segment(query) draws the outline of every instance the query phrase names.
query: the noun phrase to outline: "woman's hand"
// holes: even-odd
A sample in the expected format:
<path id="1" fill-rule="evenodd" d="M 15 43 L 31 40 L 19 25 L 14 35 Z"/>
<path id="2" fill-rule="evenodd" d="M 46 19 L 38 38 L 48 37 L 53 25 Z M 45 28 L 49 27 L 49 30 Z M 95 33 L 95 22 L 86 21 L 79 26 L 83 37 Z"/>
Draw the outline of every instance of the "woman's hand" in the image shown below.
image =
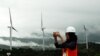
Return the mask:
<path id="1" fill-rule="evenodd" d="M 57 41 L 57 38 L 59 34 L 59 32 L 53 32 L 53 36 L 56 44 Z"/>
<path id="2" fill-rule="evenodd" d="M 56 37 L 58 36 L 58 32 L 53 32 L 53 37 L 57 38 Z"/>
<path id="3" fill-rule="evenodd" d="M 55 38 L 60 37 L 61 37 L 60 33 L 58 32 L 53 32 L 53 37 L 57 37 Z"/>
<path id="4" fill-rule="evenodd" d="M 61 40 L 63 44 L 64 41 L 63 38 L 60 34 L 59 32 L 53 32 L 53 36 L 55 40 L 55 42 L 57 42 L 57 38 L 58 36 Z"/>

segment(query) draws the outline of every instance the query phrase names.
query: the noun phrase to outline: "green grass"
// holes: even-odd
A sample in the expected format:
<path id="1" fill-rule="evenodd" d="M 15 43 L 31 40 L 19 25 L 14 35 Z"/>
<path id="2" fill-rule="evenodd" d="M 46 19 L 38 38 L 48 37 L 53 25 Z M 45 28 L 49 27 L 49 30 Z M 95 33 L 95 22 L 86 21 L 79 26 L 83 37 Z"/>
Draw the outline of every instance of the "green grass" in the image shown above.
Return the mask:
<path id="1" fill-rule="evenodd" d="M 62 49 L 55 49 L 49 50 L 51 49 L 43 51 L 41 50 L 34 50 L 30 48 L 25 49 L 27 48 L 21 48 L 17 49 L 15 48 L 11 51 L 12 55 L 10 56 L 61 56 L 62 55 L 61 50 Z M 89 47 L 88 51 L 85 47 L 85 44 L 78 44 L 78 56 L 100 56 L 100 45 L 99 44 L 89 43 Z M 6 53 L 9 52 L 10 52 L 10 51 L 6 49 L 2 49 L 1 51 L 0 49 L 0 56 L 7 56 Z"/>

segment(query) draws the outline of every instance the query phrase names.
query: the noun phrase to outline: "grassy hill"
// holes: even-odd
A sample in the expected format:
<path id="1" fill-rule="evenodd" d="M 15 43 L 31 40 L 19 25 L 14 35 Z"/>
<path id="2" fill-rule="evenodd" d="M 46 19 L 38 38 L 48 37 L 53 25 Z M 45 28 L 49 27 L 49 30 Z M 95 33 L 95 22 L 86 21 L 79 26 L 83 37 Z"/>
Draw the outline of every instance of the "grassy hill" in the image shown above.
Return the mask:
<path id="1" fill-rule="evenodd" d="M 38 50 L 38 47 L 37 49 L 33 49 L 26 47 L 28 48 L 14 48 L 12 49 L 14 50 L 10 51 L 7 49 L 2 49 L 1 47 L 0 52 L 0 56 L 8 56 L 6 54 L 7 52 L 11 52 L 13 54 L 10 56 L 61 56 L 61 49 L 51 49 L 53 48 L 48 49 L 44 50 L 46 51 Z M 78 56 L 100 56 L 100 44 L 89 43 L 89 47 L 88 51 L 85 47 L 85 44 L 78 44 L 78 48 L 79 52 L 78 50 Z"/>

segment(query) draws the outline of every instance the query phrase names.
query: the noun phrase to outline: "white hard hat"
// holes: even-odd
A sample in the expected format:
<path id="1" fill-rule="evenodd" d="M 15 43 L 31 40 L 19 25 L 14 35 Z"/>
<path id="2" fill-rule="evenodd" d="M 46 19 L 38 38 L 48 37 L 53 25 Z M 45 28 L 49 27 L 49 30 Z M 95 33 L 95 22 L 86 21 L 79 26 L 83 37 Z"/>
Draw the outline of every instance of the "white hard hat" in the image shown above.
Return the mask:
<path id="1" fill-rule="evenodd" d="M 70 26 L 66 28 L 66 32 L 76 32 L 76 29 L 72 26 Z"/>

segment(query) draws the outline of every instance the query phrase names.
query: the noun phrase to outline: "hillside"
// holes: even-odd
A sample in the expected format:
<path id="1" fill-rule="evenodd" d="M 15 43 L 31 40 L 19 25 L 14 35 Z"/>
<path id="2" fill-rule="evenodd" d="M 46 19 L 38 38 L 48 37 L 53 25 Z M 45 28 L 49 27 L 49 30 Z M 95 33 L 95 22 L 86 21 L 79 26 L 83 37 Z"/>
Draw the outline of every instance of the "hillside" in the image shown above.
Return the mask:
<path id="1" fill-rule="evenodd" d="M 14 50 L 10 51 L 7 49 L 2 49 L 1 47 L 0 52 L 0 56 L 6 56 L 7 51 L 8 52 L 11 52 L 13 54 L 10 56 L 61 56 L 61 49 L 50 48 L 46 48 L 46 49 L 44 52 L 41 48 L 40 50 L 39 47 L 32 49 L 34 48 L 24 47 L 20 47 L 18 48 L 14 48 L 12 49 Z M 100 49 L 100 44 L 90 43 L 89 44 L 89 49 L 87 50 L 86 51 L 85 44 L 78 44 L 78 51 L 79 49 L 78 55 L 81 56 L 100 56 L 100 51 L 99 47 Z"/>

